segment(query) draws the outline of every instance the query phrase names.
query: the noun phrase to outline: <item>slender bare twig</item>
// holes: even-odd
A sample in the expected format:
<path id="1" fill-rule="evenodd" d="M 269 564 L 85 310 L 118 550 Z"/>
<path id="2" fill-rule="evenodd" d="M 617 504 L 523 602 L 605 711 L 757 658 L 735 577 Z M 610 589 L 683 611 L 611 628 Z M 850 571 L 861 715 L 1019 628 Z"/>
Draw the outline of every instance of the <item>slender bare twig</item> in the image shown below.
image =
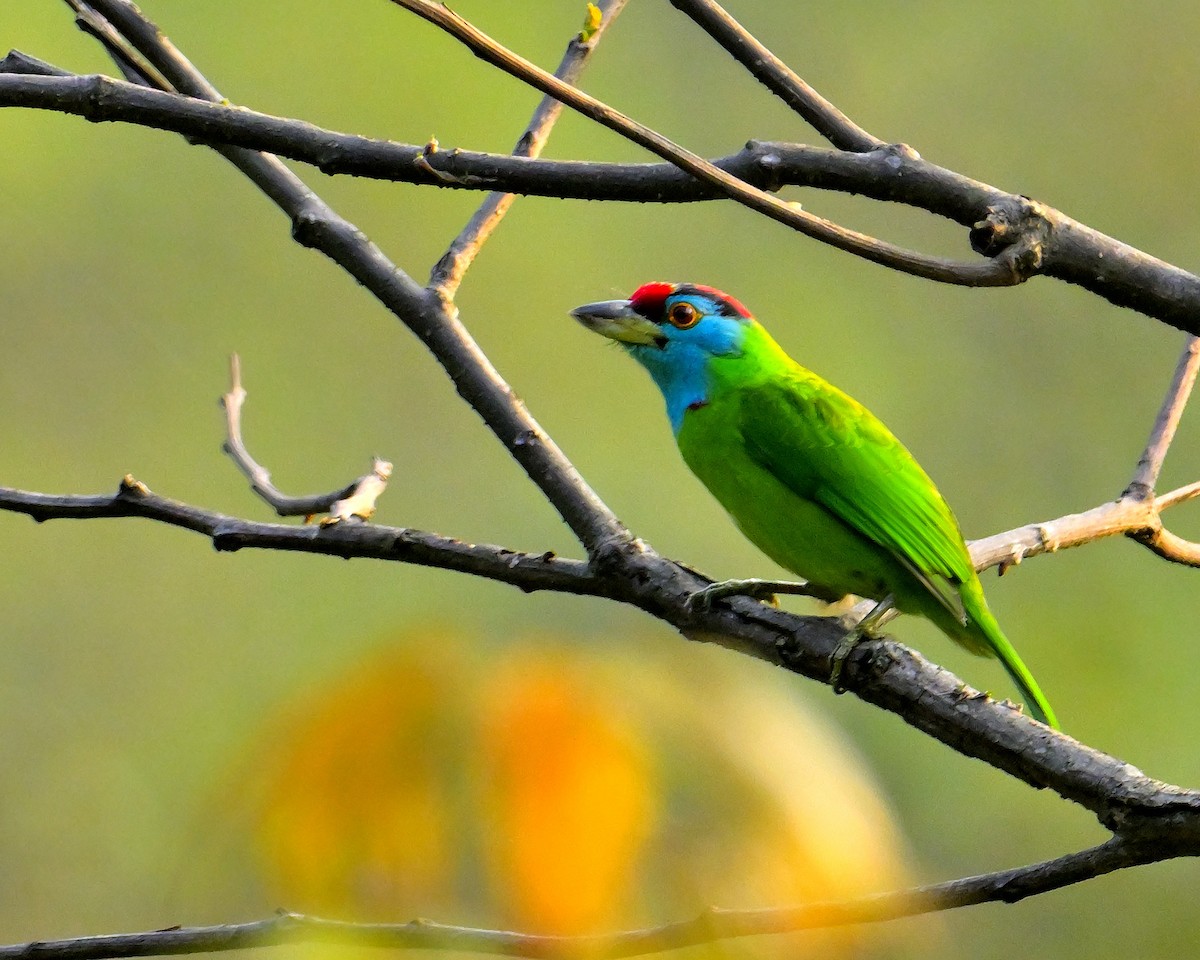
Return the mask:
<path id="1" fill-rule="evenodd" d="M 450 925 L 422 919 L 400 924 L 349 923 L 286 912 L 266 920 L 206 927 L 184 927 L 138 933 L 86 937 L 0 947 L 0 960 L 105 960 L 109 958 L 192 954 L 298 943 L 327 943 L 364 948 L 466 952 L 543 960 L 547 958 L 584 956 L 598 960 L 618 960 L 732 939 L 876 922 L 990 902 L 1012 903 L 1128 867 L 1168 859 L 1182 854 L 1167 847 L 1114 838 L 1101 845 L 1033 865 L 846 901 L 808 904 L 784 908 L 749 910 L 710 909 L 694 918 L 657 927 L 596 936 L 546 936 Z"/>
<path id="2" fill-rule="evenodd" d="M 99 16 L 91 6 L 81 0 L 64 0 L 75 13 L 77 26 L 101 43 L 129 82 L 168 91 L 174 90 L 166 79 L 119 34 L 103 17 Z"/>
<path id="3" fill-rule="evenodd" d="M 1024 526 L 971 541 L 969 545 L 972 559 L 978 572 L 997 565 L 1001 573 L 1031 557 L 1086 545 L 1112 536 L 1125 535 L 1137 540 L 1165 559 L 1191 566 L 1198 566 L 1196 548 L 1165 530 L 1160 517 L 1162 510 L 1200 495 L 1200 484 L 1191 484 L 1153 500 L 1145 501 L 1126 496 L 1082 512 Z"/>
<path id="4" fill-rule="evenodd" d="M 392 464 L 376 459 L 372 472 L 334 491 L 326 493 L 295 497 L 282 493 L 272 483 L 269 471 L 251 456 L 243 441 L 241 426 L 241 413 L 247 394 L 241 382 L 240 358 L 234 353 L 230 359 L 231 390 L 221 396 L 221 403 L 226 415 L 226 439 L 222 447 L 251 483 L 252 490 L 273 508 L 279 516 L 306 516 L 331 511 L 335 504 L 352 496 L 366 485 L 372 488 L 370 507 L 383 491 L 369 482 L 379 474 L 379 465 L 384 463 L 388 475 Z"/>
<path id="5" fill-rule="evenodd" d="M 465 274 L 473 260 L 514 201 L 515 194 L 494 192 L 487 197 L 432 270 L 429 286 L 448 300 L 453 300 Z M 583 71 L 592 53 L 608 28 L 625 6 L 627 0 L 602 0 L 599 6 L 600 23 L 585 36 L 582 32 L 572 39 L 554 76 L 566 83 L 573 84 Z M 529 124 L 512 152 L 514 157 L 535 158 L 540 155 L 555 123 L 562 114 L 563 104 L 547 95 L 538 105 Z"/>
<path id="6" fill-rule="evenodd" d="M 1124 495 L 1140 499 L 1152 499 L 1166 454 L 1172 441 L 1195 382 L 1200 365 L 1200 339 L 1190 335 L 1185 345 L 1158 415 L 1153 426 L 1145 449 L 1137 464 L 1133 477 Z"/>
<path id="7" fill-rule="evenodd" d="M 785 202 L 735 177 L 692 152 L 598 100 L 569 85 L 495 41 L 459 15 L 442 4 L 424 0 L 390 0 L 434 24 L 467 46 L 477 56 L 674 164 L 694 176 L 713 185 L 734 200 L 804 234 L 845 251 L 896 270 L 945 283 L 972 286 L 1006 286 L 1021 283 L 1036 271 L 1036 257 L 1021 243 L 1005 247 L 989 260 L 966 262 L 925 255 L 849 229 L 802 210 L 798 204 Z"/>
<path id="8" fill-rule="evenodd" d="M 693 20 L 765 86 L 802 117 L 837 148 L 857 152 L 865 152 L 884 146 L 883 142 L 860 127 L 807 83 L 713 0 L 670 0 L 671 4 Z"/>

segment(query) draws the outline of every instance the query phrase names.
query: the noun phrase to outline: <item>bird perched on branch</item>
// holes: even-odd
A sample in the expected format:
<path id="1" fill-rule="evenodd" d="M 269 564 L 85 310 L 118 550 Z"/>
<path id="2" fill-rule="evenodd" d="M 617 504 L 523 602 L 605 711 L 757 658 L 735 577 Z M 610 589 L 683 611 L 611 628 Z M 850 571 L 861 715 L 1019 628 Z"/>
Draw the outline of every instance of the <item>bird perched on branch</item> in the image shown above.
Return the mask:
<path id="1" fill-rule="evenodd" d="M 733 518 L 744 534 L 773 560 L 807 581 L 804 592 L 830 600 L 853 594 L 879 601 L 834 655 L 835 687 L 843 659 L 859 636 L 879 623 L 890 609 L 922 615 L 972 653 L 997 656 L 1022 693 L 1034 717 L 1057 728 L 1050 705 L 990 611 L 956 519 L 938 489 L 909 452 L 870 410 L 789 357 L 738 300 L 708 286 L 657 282 L 643 285 L 628 299 L 585 304 L 571 312 L 586 327 L 621 344 L 645 368 L 662 391 L 682 458 Z M 701 602 L 736 591 L 762 594 L 763 581 L 733 581 L 700 592 Z"/>

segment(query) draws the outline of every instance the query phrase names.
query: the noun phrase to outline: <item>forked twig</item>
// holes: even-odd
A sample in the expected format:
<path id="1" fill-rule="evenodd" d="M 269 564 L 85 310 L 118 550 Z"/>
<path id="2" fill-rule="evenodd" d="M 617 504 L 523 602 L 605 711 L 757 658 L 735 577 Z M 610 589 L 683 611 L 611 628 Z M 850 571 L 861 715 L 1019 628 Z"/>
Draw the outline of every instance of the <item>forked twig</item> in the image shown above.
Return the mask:
<path id="1" fill-rule="evenodd" d="M 1200 496 L 1200 482 L 1189 484 L 1160 496 L 1155 496 L 1155 487 L 1165 458 L 1200 369 L 1200 339 L 1189 336 L 1182 351 L 1144 450 L 1138 461 L 1132 480 L 1118 499 L 1086 511 L 1000 533 L 972 542 L 970 548 L 977 571 L 998 565 L 1000 574 L 1028 557 L 1078 546 L 1114 535 L 1125 535 L 1139 542 L 1164 559 L 1189 566 L 1200 566 L 1200 545 L 1186 540 L 1165 529 L 1161 517 L 1162 510 Z"/>
<path id="2" fill-rule="evenodd" d="M 342 520 L 357 516 L 364 519 L 373 513 L 376 499 L 384 492 L 393 465 L 376 457 L 371 472 L 336 490 L 326 493 L 295 497 L 282 493 L 272 483 L 269 471 L 251 456 L 244 443 L 241 426 L 242 410 L 247 394 L 242 384 L 240 359 L 236 353 L 230 357 L 231 389 L 220 398 L 226 417 L 226 438 L 222 447 L 251 483 L 252 490 L 271 506 L 279 516 L 311 516 L 318 513 L 331 512 L 333 520 Z"/>

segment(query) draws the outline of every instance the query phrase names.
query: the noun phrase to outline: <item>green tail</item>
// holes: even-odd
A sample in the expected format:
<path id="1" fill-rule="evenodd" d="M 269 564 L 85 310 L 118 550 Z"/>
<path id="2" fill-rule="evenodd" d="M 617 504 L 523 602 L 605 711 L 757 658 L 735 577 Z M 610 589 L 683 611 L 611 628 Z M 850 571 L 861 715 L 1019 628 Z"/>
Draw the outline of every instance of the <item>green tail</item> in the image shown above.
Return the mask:
<path id="1" fill-rule="evenodd" d="M 988 648 L 994 652 L 1020 691 L 1032 716 L 1041 722 L 1055 729 L 1061 729 L 1053 710 L 1034 678 L 1000 628 L 998 623 L 985 604 L 980 604 L 977 609 L 971 611 L 973 626 L 983 637 Z"/>

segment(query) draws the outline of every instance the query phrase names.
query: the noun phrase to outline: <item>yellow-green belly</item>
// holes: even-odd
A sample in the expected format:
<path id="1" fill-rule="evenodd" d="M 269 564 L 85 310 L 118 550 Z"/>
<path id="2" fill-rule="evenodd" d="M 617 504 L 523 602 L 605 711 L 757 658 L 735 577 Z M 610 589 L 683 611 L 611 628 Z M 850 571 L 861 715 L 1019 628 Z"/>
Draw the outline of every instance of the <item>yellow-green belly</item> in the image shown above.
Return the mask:
<path id="1" fill-rule="evenodd" d="M 897 594 L 898 605 L 925 615 L 925 603 L 904 602 L 914 590 L 908 589 L 912 576 L 891 554 L 829 513 L 824 507 L 793 492 L 750 458 L 731 424 L 722 427 L 722 410 L 703 408 L 688 413 L 677 438 L 684 461 L 728 512 L 746 537 L 777 563 L 833 596 L 851 594 L 878 599 L 890 594 Z"/>

